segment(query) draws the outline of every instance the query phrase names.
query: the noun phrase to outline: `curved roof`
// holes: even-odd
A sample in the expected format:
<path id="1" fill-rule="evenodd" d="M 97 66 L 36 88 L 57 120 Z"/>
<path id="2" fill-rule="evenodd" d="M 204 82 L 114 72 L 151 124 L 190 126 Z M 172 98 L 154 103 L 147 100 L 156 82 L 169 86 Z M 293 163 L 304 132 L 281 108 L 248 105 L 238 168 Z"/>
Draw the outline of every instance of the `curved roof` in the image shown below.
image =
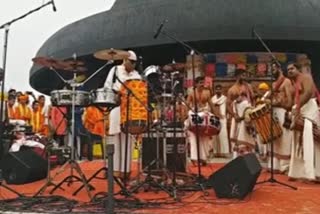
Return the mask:
<path id="1" fill-rule="evenodd" d="M 320 1 L 284 0 L 268 0 L 264 1 L 250 0 L 237 1 L 233 0 L 203 0 L 199 1 L 189 0 L 117 0 L 111 10 L 88 17 L 66 26 L 49 38 L 38 51 L 37 56 L 48 56 L 61 59 L 68 59 L 75 53 L 87 63 L 90 70 L 94 70 L 103 63 L 93 58 L 91 54 L 98 50 L 110 48 L 117 48 L 124 49 L 129 48 L 158 47 L 162 45 L 176 43 L 172 40 L 162 35 L 156 39 L 153 38 L 154 32 L 163 20 L 168 20 L 163 29 L 175 37 L 185 41 L 252 40 L 252 27 L 266 40 L 307 41 L 312 42 L 320 40 Z M 55 74 L 37 66 L 32 66 L 30 73 L 30 83 L 32 87 L 44 93 L 48 93 L 53 89 L 59 88 L 62 84 Z M 234 50 L 238 51 L 235 45 Z"/>

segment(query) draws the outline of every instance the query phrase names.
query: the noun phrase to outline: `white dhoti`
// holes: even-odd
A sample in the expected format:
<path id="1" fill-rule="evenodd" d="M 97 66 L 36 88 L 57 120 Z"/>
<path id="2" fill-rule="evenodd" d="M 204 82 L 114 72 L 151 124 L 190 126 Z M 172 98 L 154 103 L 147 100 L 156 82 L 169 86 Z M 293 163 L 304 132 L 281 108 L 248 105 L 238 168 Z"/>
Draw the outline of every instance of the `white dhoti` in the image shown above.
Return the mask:
<path id="1" fill-rule="evenodd" d="M 184 123 L 184 128 L 188 130 L 187 133 L 188 140 L 190 144 L 190 159 L 194 161 L 198 160 L 198 156 L 197 151 L 198 151 L 197 146 L 197 140 L 195 132 L 193 132 L 187 129 L 191 128 L 191 115 L 194 113 L 191 111 L 189 111 L 189 117 Z M 206 161 L 209 156 L 209 151 L 213 148 L 212 137 L 201 134 L 200 129 L 200 124 L 199 126 L 199 131 L 198 135 L 199 145 L 199 159 L 205 161 Z M 205 111 L 203 112 L 198 112 L 198 115 L 202 115 L 206 114 Z"/>
<path id="2" fill-rule="evenodd" d="M 288 176 L 292 178 L 314 180 L 320 177 L 320 146 L 319 142 L 315 142 L 313 136 L 313 125 L 311 120 L 315 122 L 319 126 L 320 119 L 319 118 L 319 113 L 317 103 L 315 99 L 310 99 L 305 105 L 301 107 L 300 112 L 304 120 L 304 127 L 303 131 L 294 131 L 292 148 L 291 149 L 291 156 L 289 172 Z M 302 141 L 299 140 L 302 139 Z"/>
<path id="3" fill-rule="evenodd" d="M 277 107 L 273 107 L 273 112 L 274 118 L 278 118 L 279 124 L 282 128 L 282 133 L 283 133 L 281 137 L 273 141 L 274 156 L 273 161 L 273 169 L 278 171 L 283 172 L 287 171 L 289 168 L 291 149 L 291 145 L 293 133 L 290 129 L 283 128 L 283 124 L 285 120 L 285 116 L 286 110 L 282 108 Z M 269 158 L 268 168 L 269 167 L 270 169 L 271 165 L 271 158 Z M 270 145 L 269 148 L 269 153 L 271 152 L 270 149 Z"/>
<path id="4" fill-rule="evenodd" d="M 244 120 L 239 121 L 241 122 L 236 122 L 234 118 L 232 118 L 231 128 L 230 135 L 230 139 L 233 144 L 233 158 L 234 158 L 243 152 L 254 152 L 255 144 L 254 138 L 253 138 L 252 134 L 248 132 L 247 126 Z M 244 100 L 239 103 L 238 104 L 235 100 L 233 103 L 234 112 L 240 117 L 242 117 L 246 108 L 250 107 L 252 105 L 246 100 Z"/>
<path id="5" fill-rule="evenodd" d="M 212 142 L 212 138 L 207 136 L 199 136 L 199 159 L 205 161 L 209 155 L 210 146 Z M 189 139 L 190 147 L 190 159 L 192 160 L 196 160 L 198 159 L 197 150 L 198 152 L 197 145 L 196 134 L 190 131 L 187 131 L 187 135 Z"/>
<path id="6" fill-rule="evenodd" d="M 224 157 L 229 155 L 230 154 L 229 147 L 229 142 L 227 128 L 227 122 L 226 118 L 220 118 L 221 129 L 219 134 L 213 138 L 214 144 L 214 149 L 217 156 L 222 156 Z"/>
<path id="7" fill-rule="evenodd" d="M 113 143 L 114 145 L 114 172 L 119 172 L 123 173 L 125 172 L 129 173 L 131 172 L 132 152 L 132 137 L 129 133 L 128 135 L 127 154 L 127 156 L 125 156 L 126 150 L 126 134 L 122 132 L 121 133 L 120 124 L 120 107 L 115 107 L 110 113 L 109 134 L 112 135 L 109 139 L 113 140 L 111 141 L 113 142 L 106 142 L 109 143 Z M 127 165 L 125 170 L 125 168 L 125 159 L 127 159 Z"/>
<path id="8" fill-rule="evenodd" d="M 219 156 L 227 156 L 230 154 L 229 145 L 229 141 L 227 128 L 226 109 L 226 103 L 227 97 L 223 95 L 222 94 L 219 98 L 216 94 L 215 96 L 213 96 L 211 100 L 214 105 L 218 105 L 219 107 L 219 111 L 221 116 L 220 120 L 221 128 L 220 133 L 216 136 L 213 137 L 214 149 L 216 155 Z"/>

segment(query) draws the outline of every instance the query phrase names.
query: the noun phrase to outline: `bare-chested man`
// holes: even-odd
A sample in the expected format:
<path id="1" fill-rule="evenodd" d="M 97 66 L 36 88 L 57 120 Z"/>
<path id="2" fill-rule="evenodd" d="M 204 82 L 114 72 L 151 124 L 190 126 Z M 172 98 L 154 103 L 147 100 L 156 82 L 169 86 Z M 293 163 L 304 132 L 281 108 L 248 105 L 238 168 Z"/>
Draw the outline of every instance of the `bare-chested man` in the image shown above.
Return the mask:
<path id="1" fill-rule="evenodd" d="M 187 98 L 187 104 L 194 111 L 189 111 L 189 117 L 186 121 L 185 126 L 188 129 L 190 129 L 192 125 L 192 115 L 194 115 L 195 108 L 195 104 L 197 104 L 197 111 L 199 116 L 204 117 L 213 111 L 213 106 L 210 100 L 211 96 L 210 89 L 204 88 L 204 77 L 197 77 L 195 81 L 196 86 L 195 91 L 191 91 Z M 211 137 L 204 134 L 198 131 L 199 147 L 199 151 L 200 157 L 199 155 L 200 162 L 205 166 L 207 158 L 209 155 L 209 150 L 212 149 Z M 197 153 L 197 145 L 196 134 L 192 131 L 188 130 L 187 132 L 190 144 L 190 155 L 191 161 L 195 164 L 198 158 Z M 198 129 L 199 130 L 199 126 Z"/>
<path id="2" fill-rule="evenodd" d="M 289 167 L 290 155 L 291 151 L 292 131 L 287 127 L 283 127 L 283 126 L 288 118 L 289 112 L 293 104 L 293 102 L 291 94 L 293 90 L 292 84 L 290 80 L 284 76 L 280 65 L 276 62 L 272 62 L 272 74 L 275 79 L 272 86 L 273 88 L 273 94 L 270 93 L 272 101 L 273 112 L 273 116 L 278 119 L 279 124 L 282 129 L 282 135 L 280 138 L 273 140 L 274 149 L 274 153 L 273 164 L 275 173 L 283 173 L 288 171 Z M 269 158 L 269 167 L 271 167 L 271 159 Z M 270 149 L 269 152 L 270 155 Z"/>
<path id="3" fill-rule="evenodd" d="M 293 179 L 302 179 L 312 181 L 319 180 L 320 176 L 320 144 L 313 139 L 313 126 L 319 126 L 320 122 L 318 106 L 315 97 L 314 91 L 315 87 L 312 78 L 310 74 L 302 73 L 298 64 L 294 63 L 289 63 L 287 67 L 288 72 L 288 76 L 294 83 L 294 106 L 292 107 L 293 121 L 291 128 L 294 128 L 293 134 L 292 149 L 289 173 L 289 177 Z M 301 119 L 303 130 L 297 130 L 295 129 L 298 123 L 299 118 Z"/>
<path id="4" fill-rule="evenodd" d="M 235 73 L 236 83 L 228 90 L 227 97 L 227 109 L 229 113 L 232 117 L 230 135 L 230 140 L 232 144 L 233 158 L 235 158 L 241 153 L 253 152 L 255 147 L 255 142 L 248 130 L 244 120 L 244 112 L 246 108 L 252 106 L 253 96 L 253 92 L 251 87 L 245 80 L 245 70 L 237 69 Z"/>

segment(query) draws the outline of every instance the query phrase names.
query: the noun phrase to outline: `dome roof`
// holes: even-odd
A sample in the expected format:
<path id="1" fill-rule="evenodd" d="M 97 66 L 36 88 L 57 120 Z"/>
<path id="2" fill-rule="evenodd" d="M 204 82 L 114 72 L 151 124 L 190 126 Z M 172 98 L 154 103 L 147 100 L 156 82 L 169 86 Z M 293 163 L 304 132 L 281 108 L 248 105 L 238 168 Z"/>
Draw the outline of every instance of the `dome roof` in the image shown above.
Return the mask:
<path id="1" fill-rule="evenodd" d="M 314 48 L 314 42 L 318 42 L 320 38 L 320 27 L 319 11 L 314 10 L 320 7 L 320 2 L 295 0 L 269 0 L 265 1 L 249 0 L 220 0 L 216 1 L 208 0 L 195 1 L 191 0 L 117 0 L 111 10 L 88 17 L 66 26 L 49 38 L 38 51 L 37 56 L 49 56 L 54 58 L 65 59 L 70 58 L 75 53 L 87 63 L 88 68 L 92 71 L 101 66 L 103 62 L 93 58 L 92 54 L 100 49 L 115 48 L 121 49 L 134 48 L 141 50 L 145 47 L 154 47 L 155 52 L 158 47 L 172 44 L 176 42 L 162 35 L 155 39 L 153 38 L 154 32 L 164 20 L 167 20 L 163 29 L 171 35 L 183 41 L 190 42 L 197 47 L 204 47 L 206 43 L 201 44 L 196 42 L 217 41 L 213 44 L 219 46 L 218 41 L 223 40 L 246 41 L 253 40 L 252 35 L 253 26 L 264 40 L 273 41 L 299 41 L 311 44 Z M 48 69 L 34 65 L 30 71 L 30 83 L 33 88 L 47 94 L 53 89 L 61 88 L 62 82 L 53 72 L 47 72 Z M 296 48 L 285 46 L 283 51 L 291 51 Z M 234 47 L 226 48 L 237 51 L 237 42 Z M 256 42 L 255 46 L 262 46 Z M 229 46 L 230 43 L 223 43 Z M 293 42 L 289 45 L 297 44 Z"/>

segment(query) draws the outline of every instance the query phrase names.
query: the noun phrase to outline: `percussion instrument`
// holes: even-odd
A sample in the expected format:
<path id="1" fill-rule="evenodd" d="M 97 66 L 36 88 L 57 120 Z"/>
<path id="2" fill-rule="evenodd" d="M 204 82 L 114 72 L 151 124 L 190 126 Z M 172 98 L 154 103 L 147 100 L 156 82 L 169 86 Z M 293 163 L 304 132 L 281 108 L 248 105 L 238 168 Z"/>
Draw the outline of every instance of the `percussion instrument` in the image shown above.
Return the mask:
<path id="1" fill-rule="evenodd" d="M 131 90 L 130 94 L 127 90 L 123 85 L 120 89 L 121 101 L 120 109 L 121 111 L 121 128 L 123 132 L 127 131 L 131 134 L 139 134 L 145 132 L 147 128 L 147 119 L 148 113 L 146 108 L 148 104 L 147 99 L 148 98 L 147 85 L 144 80 L 136 79 L 132 79 L 124 82 L 124 85 Z M 131 92 L 135 95 L 130 95 Z M 127 112 L 127 108 L 129 109 Z M 128 116 L 128 121 L 127 119 Z"/>
<path id="2" fill-rule="evenodd" d="M 144 76 L 145 76 L 148 81 L 148 85 L 150 89 L 153 94 L 157 94 L 158 95 L 162 93 L 163 91 L 161 83 L 161 75 L 159 71 L 159 67 L 154 65 L 150 65 L 144 70 L 143 75 Z"/>
<path id="3" fill-rule="evenodd" d="M 33 58 L 32 61 L 36 64 L 49 68 L 60 69 L 62 69 L 63 65 L 62 67 L 62 61 L 60 60 L 55 59 L 47 57 L 35 57 L 37 58 Z"/>
<path id="4" fill-rule="evenodd" d="M 220 132 L 221 128 L 220 119 L 216 116 L 209 112 L 198 112 L 198 114 L 193 113 L 195 112 L 189 111 L 189 130 L 195 133 L 196 133 L 197 127 L 198 127 L 199 134 L 203 136 L 209 136 L 218 135 Z"/>
<path id="5" fill-rule="evenodd" d="M 83 67 L 84 66 L 84 62 L 75 60 L 70 60 L 64 61 L 51 58 L 47 57 L 37 57 L 32 59 L 32 61 L 36 64 L 41 65 L 45 67 L 50 68 L 67 71 L 70 71 L 78 73 L 82 73 L 87 71 L 87 68 Z"/>
<path id="6" fill-rule="evenodd" d="M 121 50 L 117 50 L 112 48 L 111 49 L 101 50 L 97 52 L 94 53 L 94 57 L 98 59 L 105 60 L 121 60 L 126 59 L 130 56 L 129 52 Z"/>
<path id="7" fill-rule="evenodd" d="M 115 107 L 119 105 L 119 94 L 113 90 L 108 88 L 100 88 L 96 90 L 91 92 L 91 94 L 92 104 L 100 106 L 113 107 Z"/>
<path id="8" fill-rule="evenodd" d="M 160 69 L 164 72 L 171 72 L 180 71 L 184 71 L 185 67 L 185 64 L 183 63 L 173 63 L 165 65 Z"/>
<path id="9" fill-rule="evenodd" d="M 53 106 L 72 106 L 72 90 L 55 90 L 51 92 L 51 101 Z M 90 95 L 90 93 L 85 91 L 75 91 L 74 98 L 75 102 L 75 106 L 79 107 L 83 106 L 87 106 L 89 105 L 91 100 Z"/>
<path id="10" fill-rule="evenodd" d="M 281 137 L 282 133 L 282 128 L 279 122 L 278 118 L 274 117 L 275 116 L 271 117 L 271 113 L 270 110 L 271 106 L 268 104 L 261 104 L 251 109 L 249 111 L 245 111 L 245 115 L 246 114 L 248 113 L 251 121 L 253 122 L 257 131 L 261 137 L 262 139 L 262 143 L 266 144 L 267 143 L 271 141 L 280 137 Z M 273 138 L 271 136 L 272 134 Z"/>
<path id="11" fill-rule="evenodd" d="M 300 115 L 295 121 L 293 126 L 293 130 L 294 130 L 298 131 L 303 132 L 304 128 L 304 118 Z M 320 142 L 320 129 L 315 122 L 311 121 L 313 124 L 313 137 L 315 141 L 316 142 Z"/>

